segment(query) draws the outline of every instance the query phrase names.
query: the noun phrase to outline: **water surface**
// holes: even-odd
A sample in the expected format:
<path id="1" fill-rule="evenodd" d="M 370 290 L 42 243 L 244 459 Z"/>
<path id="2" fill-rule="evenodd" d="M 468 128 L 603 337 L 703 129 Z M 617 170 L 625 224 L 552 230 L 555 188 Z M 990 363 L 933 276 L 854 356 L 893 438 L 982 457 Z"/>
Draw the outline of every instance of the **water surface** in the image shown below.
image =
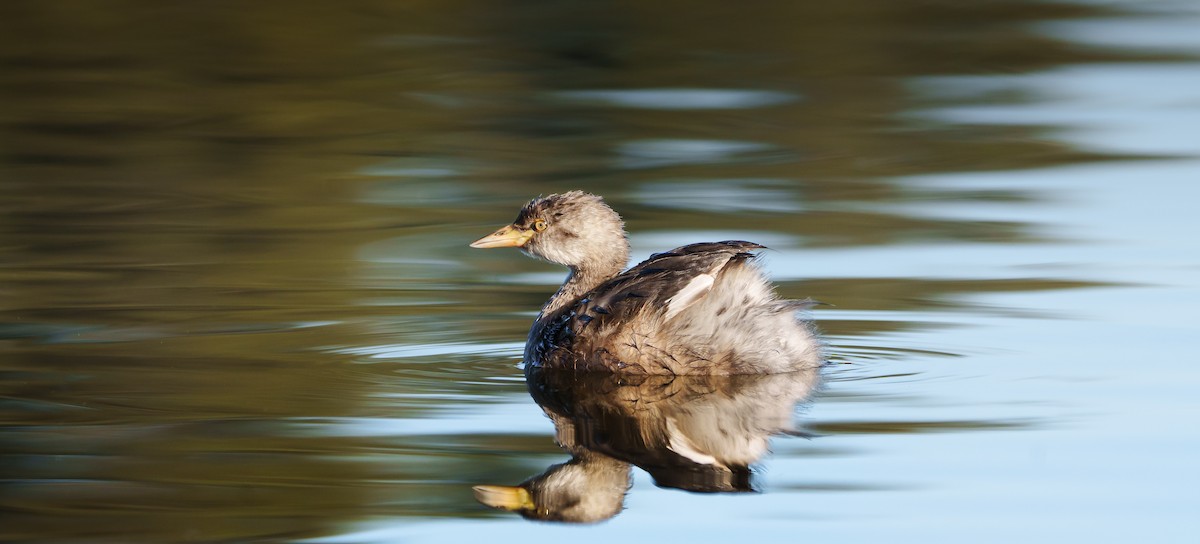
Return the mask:
<path id="1" fill-rule="evenodd" d="M 119 542 L 250 541 L 358 542 L 695 540 L 996 542 L 1121 541 L 1188 542 L 1199 528 L 1196 341 L 1200 262 L 1194 202 L 1200 199 L 1200 68 L 1199 13 L 1192 2 L 959 2 L 858 0 L 829 4 L 624 3 L 619 5 L 442 3 L 165 4 L 130 0 L 109 5 L 60 1 L 7 3 L 0 7 L 0 337 L 0 540 Z M 638 467 L 617 515 L 585 527 L 530 521 L 476 503 L 472 485 L 519 483 L 573 457 L 555 444 L 556 426 L 528 393 L 519 360 L 528 323 L 565 273 L 512 252 L 470 250 L 466 244 L 510 219 L 534 195 L 578 188 L 602 194 L 626 219 L 636 257 L 694 241 L 741 238 L 769 245 L 764 265 L 784 296 L 826 301 L 811 314 L 829 343 L 830 361 L 817 386 L 789 405 L 793 433 L 769 437 L 769 451 L 751 465 L 754 492 L 696 493 L 676 489 Z"/>

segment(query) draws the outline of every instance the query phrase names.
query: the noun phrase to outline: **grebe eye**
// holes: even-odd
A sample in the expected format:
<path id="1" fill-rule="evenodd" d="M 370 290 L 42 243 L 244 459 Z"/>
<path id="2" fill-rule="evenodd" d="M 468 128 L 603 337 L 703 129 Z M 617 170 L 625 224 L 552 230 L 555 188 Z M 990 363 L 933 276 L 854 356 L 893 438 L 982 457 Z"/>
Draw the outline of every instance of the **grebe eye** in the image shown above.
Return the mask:
<path id="1" fill-rule="evenodd" d="M 543 219 L 539 219 L 534 222 L 534 229 L 538 232 L 544 231 L 548 226 L 548 225 Z"/>

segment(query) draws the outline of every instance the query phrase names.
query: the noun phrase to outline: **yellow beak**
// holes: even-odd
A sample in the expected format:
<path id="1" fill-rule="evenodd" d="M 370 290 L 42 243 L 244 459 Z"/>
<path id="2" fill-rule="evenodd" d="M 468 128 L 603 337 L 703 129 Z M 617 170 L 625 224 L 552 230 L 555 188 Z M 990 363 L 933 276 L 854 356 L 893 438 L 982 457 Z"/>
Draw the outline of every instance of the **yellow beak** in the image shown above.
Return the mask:
<path id="1" fill-rule="evenodd" d="M 499 229 L 493 233 L 478 240 L 470 244 L 470 247 L 477 248 L 521 247 L 534 235 L 534 230 L 524 230 L 519 228 L 514 225 L 509 225 Z"/>
<path id="2" fill-rule="evenodd" d="M 535 506 L 531 495 L 525 488 L 510 486 L 484 485 L 478 485 L 473 487 L 476 500 L 485 505 L 495 508 L 511 511 L 532 510 Z"/>

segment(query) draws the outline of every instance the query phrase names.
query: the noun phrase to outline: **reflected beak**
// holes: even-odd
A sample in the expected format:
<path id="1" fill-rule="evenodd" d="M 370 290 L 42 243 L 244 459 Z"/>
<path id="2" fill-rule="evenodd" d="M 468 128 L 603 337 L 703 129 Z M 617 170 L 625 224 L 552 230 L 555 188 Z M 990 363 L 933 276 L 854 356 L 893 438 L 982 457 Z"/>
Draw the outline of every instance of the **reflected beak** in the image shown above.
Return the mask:
<path id="1" fill-rule="evenodd" d="M 531 494 L 523 487 L 488 485 L 478 485 L 473 487 L 474 494 L 477 501 L 488 506 L 509 511 L 531 510 L 535 508 Z"/>
<path id="2" fill-rule="evenodd" d="M 471 248 L 522 247 L 533 235 L 535 231 L 531 230 L 523 230 L 513 225 L 508 225 L 470 244 Z"/>

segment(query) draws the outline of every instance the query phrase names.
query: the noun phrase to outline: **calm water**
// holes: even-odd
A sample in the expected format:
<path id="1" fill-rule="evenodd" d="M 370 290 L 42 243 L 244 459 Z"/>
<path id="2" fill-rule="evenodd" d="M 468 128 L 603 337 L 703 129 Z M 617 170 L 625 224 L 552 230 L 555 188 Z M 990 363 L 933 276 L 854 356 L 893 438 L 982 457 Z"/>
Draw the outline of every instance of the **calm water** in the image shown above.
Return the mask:
<path id="1" fill-rule="evenodd" d="M 862 0 L 735 5 L 722 2 L 582 3 L 173 3 L 9 1 L 0 11 L 0 540 L 36 542 L 290 541 L 295 542 L 607 542 L 657 539 L 880 542 L 1194 542 L 1200 527 L 1199 404 L 1200 292 L 1200 8 L 1190 0 L 965 2 Z M 771 246 L 765 264 L 784 296 L 825 301 L 813 314 L 831 349 L 829 368 L 787 383 L 674 383 L 687 403 L 661 402 L 638 414 L 612 399 L 667 398 L 663 384 L 611 384 L 533 402 L 519 362 L 528 322 L 565 273 L 510 251 L 467 249 L 466 244 L 507 221 L 530 196 L 575 188 L 601 193 L 627 218 L 636 258 L 687 242 L 741 237 Z M 745 471 L 698 486 L 673 471 L 662 449 L 637 453 L 618 439 L 595 439 L 609 454 L 641 463 L 611 520 L 587 526 L 529 521 L 475 502 L 474 484 L 514 485 L 581 454 L 577 444 L 556 445 L 556 424 L 658 434 L 667 416 L 679 427 L 739 426 L 759 455 Z"/>

